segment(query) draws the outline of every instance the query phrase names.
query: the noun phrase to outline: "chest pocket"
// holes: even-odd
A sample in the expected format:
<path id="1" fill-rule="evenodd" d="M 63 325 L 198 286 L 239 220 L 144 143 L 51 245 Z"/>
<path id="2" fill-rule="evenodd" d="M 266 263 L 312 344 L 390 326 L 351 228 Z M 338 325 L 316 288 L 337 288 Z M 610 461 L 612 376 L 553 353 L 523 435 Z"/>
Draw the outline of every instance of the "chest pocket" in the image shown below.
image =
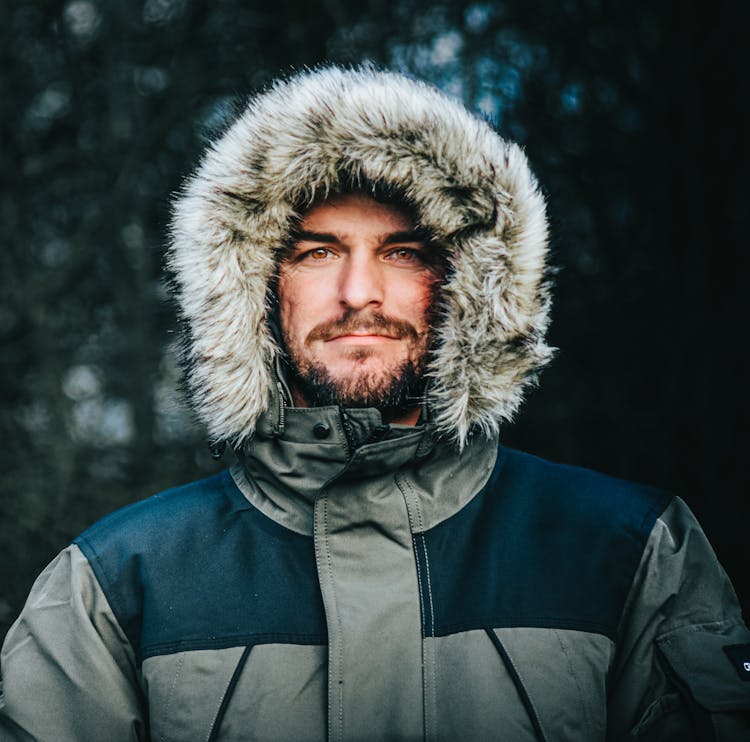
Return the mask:
<path id="1" fill-rule="evenodd" d="M 223 714 L 222 706 L 232 683 L 233 677 L 247 650 L 242 646 L 216 650 L 201 650 L 182 652 L 148 658 L 143 662 L 142 674 L 144 690 L 148 701 L 151 738 L 155 742 L 167 742 L 189 739 L 210 740 L 218 718 Z"/>
<path id="2" fill-rule="evenodd" d="M 613 643 L 604 636 L 584 632 L 541 628 L 505 628 L 493 630 L 476 630 L 427 640 L 435 643 L 436 675 L 436 714 L 439 739 L 503 739 L 512 742 L 565 742 L 584 742 L 604 739 L 606 727 L 606 675 L 613 651 Z"/>
<path id="3" fill-rule="evenodd" d="M 253 742 L 257 740 L 274 740 L 325 739 L 326 723 L 326 646 L 279 643 L 185 652 L 149 658 L 143 662 L 143 683 L 150 710 L 150 729 L 152 742 L 182 742 L 188 740 Z"/>

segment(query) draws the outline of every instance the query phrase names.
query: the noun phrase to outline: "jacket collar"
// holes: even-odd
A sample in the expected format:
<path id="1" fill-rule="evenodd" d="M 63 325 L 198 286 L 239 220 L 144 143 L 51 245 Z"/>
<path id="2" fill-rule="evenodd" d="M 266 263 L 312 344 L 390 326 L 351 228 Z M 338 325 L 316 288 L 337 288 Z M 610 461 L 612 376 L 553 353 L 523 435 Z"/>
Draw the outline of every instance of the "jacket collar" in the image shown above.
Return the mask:
<path id="1" fill-rule="evenodd" d="M 403 475 L 409 476 L 411 493 L 418 499 L 425 529 L 459 511 L 484 483 L 495 463 L 497 439 L 476 436 L 471 445 L 459 450 L 453 442 L 440 439 L 425 410 L 417 426 L 385 425 L 376 409 L 344 409 L 337 407 L 297 408 L 286 405 L 283 381 L 277 385 L 269 410 L 261 416 L 254 437 L 235 449 L 239 464 L 231 470 L 234 480 L 247 499 L 257 508 L 280 524 L 299 533 L 311 535 L 315 501 L 330 494 L 333 490 L 349 492 L 356 498 L 373 479 Z"/>

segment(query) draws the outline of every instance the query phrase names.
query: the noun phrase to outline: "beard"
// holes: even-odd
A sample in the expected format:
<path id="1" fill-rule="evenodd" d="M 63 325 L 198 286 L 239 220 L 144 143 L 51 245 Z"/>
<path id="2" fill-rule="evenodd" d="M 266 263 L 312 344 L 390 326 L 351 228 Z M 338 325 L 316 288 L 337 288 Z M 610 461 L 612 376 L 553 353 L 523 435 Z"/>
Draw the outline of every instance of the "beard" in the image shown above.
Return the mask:
<path id="1" fill-rule="evenodd" d="M 410 323 L 375 313 L 363 317 L 351 312 L 338 319 L 316 325 L 302 343 L 295 343 L 282 331 L 287 359 L 287 366 L 291 376 L 290 380 L 308 404 L 313 407 L 335 405 L 352 408 L 372 407 L 378 409 L 384 422 L 388 422 L 399 417 L 423 400 L 426 382 L 423 375 L 427 362 L 431 338 L 431 332 L 419 333 Z M 346 377 L 334 376 L 323 363 L 315 359 L 309 348 L 311 341 L 326 340 L 336 335 L 373 330 L 407 341 L 410 351 L 408 359 L 373 369 L 365 369 L 367 360 L 377 355 L 377 351 L 366 347 L 355 347 L 344 351 L 354 368 Z"/>

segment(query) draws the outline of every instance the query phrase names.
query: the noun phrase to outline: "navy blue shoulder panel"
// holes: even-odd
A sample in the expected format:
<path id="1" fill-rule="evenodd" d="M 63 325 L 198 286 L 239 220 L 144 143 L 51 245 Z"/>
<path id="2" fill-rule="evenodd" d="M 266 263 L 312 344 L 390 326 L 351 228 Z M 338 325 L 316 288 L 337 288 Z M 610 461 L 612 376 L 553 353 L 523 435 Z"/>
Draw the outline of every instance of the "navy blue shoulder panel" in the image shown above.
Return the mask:
<path id="1" fill-rule="evenodd" d="M 324 610 L 319 592 L 312 539 L 283 528 L 254 508 L 237 488 L 227 471 L 211 478 L 166 491 L 115 512 L 92 526 L 75 540 L 89 562 L 139 661 L 151 656 L 186 650 L 275 642 L 323 645 L 327 640 Z"/>
<path id="2" fill-rule="evenodd" d="M 471 629 L 519 626 L 579 629 L 615 638 L 619 617 L 650 531 L 671 497 L 665 493 L 584 469 L 556 464 L 503 447 L 488 483 L 472 501 L 455 515 L 416 538 L 415 548 L 423 575 L 429 569 L 432 595 L 432 612 L 425 619 L 425 632 L 443 635 Z"/>

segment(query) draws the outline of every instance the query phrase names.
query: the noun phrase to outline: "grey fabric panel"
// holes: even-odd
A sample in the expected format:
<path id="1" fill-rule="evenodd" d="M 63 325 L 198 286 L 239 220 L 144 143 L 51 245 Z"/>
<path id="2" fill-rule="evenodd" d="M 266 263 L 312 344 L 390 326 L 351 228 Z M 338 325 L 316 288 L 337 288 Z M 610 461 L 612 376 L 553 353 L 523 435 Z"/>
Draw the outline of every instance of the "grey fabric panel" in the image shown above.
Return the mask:
<path id="1" fill-rule="evenodd" d="M 162 742 L 180 742 L 184 740 L 204 740 L 208 737 L 230 680 L 245 647 L 234 647 L 226 649 L 184 652 L 147 658 L 143 663 L 142 669 L 144 689 L 147 694 L 150 710 L 150 726 L 152 739 Z"/>
<path id="2" fill-rule="evenodd" d="M 261 490 L 259 482 L 248 475 L 242 465 L 236 464 L 229 469 L 234 482 L 247 500 L 257 509 L 280 525 L 301 535 L 312 536 L 312 522 L 313 500 L 308 500 L 302 497 L 291 501 L 266 484 L 266 490 Z"/>
<path id="3" fill-rule="evenodd" d="M 326 648 L 318 646 L 284 645 L 267 644 L 254 647 L 227 701 L 226 713 L 220 725 L 217 739 L 227 741 L 325 739 Z M 144 661 L 143 673 L 151 710 L 151 737 L 159 742 L 179 742 L 208 739 L 231 679 L 244 648 L 236 647 L 222 650 L 201 650 L 154 657 Z"/>
<path id="4" fill-rule="evenodd" d="M 656 522 L 647 543 L 624 610 L 619 633 L 617 657 L 610 676 L 610 709 L 608 738 L 613 741 L 631 739 L 630 732 L 646 739 L 690 739 L 678 736 L 691 728 L 687 707 L 656 651 L 657 639 L 687 627 L 731 627 L 741 623 L 741 612 L 733 589 L 704 534 L 685 504 L 676 497 Z M 707 671 L 702 682 L 713 683 Z M 750 728 L 745 732 L 750 740 Z"/>
<path id="5" fill-rule="evenodd" d="M 76 546 L 71 546 L 59 554 L 35 582 L 22 614 L 9 631 L 0 656 L 3 680 L 3 706 L 0 716 L 13 720 L 13 724 L 41 742 L 78 742 L 85 740 L 141 740 L 146 738 L 133 652 L 114 616 L 85 558 Z M 0 724 L 6 739 L 25 739 L 20 730 L 9 732 L 10 723 Z"/>
<path id="6" fill-rule="evenodd" d="M 612 642 L 601 635 L 575 631 L 532 628 L 514 628 L 496 630 L 531 700 L 547 739 L 556 742 L 584 742 L 604 739 L 606 723 L 606 701 L 605 678 L 614 650 Z M 436 647 L 438 740 L 500 739 L 509 742 L 536 742 L 537 738 L 514 684 L 492 643 L 482 629 L 426 640 Z"/>
<path id="7" fill-rule="evenodd" d="M 536 742 L 531 724 L 518 697 L 515 687 L 487 634 L 482 629 L 425 640 L 433 645 L 436 665 L 436 697 L 437 733 L 435 739 L 444 742 L 455 742 L 459 740 L 506 740 L 510 742 Z"/>
<path id="8" fill-rule="evenodd" d="M 506 649 L 534 705 L 542 727 L 549 740 L 600 740 L 604 738 L 606 727 L 606 676 L 614 655 L 615 647 L 611 640 L 599 634 L 570 630 L 530 628 L 505 628 L 494 631 Z"/>
<path id="9" fill-rule="evenodd" d="M 327 681 L 326 672 L 327 656 L 326 647 L 314 646 L 269 644 L 254 646 L 232 695 L 218 738 L 221 742 L 235 740 L 246 742 L 266 741 L 289 742 L 296 740 L 326 740 L 326 699 Z M 195 739 L 191 736 L 182 739 Z"/>
<path id="10" fill-rule="evenodd" d="M 407 480 L 418 504 L 419 522 L 412 522 L 412 528 L 417 532 L 426 531 L 455 514 L 471 500 L 487 482 L 493 471 L 498 453 L 497 437 L 487 438 L 476 436 L 471 445 L 459 452 L 440 442 L 430 456 L 416 465 L 402 471 L 399 476 Z"/>
<path id="11" fill-rule="evenodd" d="M 354 488 L 342 481 L 317 501 L 315 507 L 315 537 L 317 565 L 329 628 L 329 736 L 330 740 L 375 739 L 423 739 L 422 678 L 422 635 L 417 576 L 408 517 L 404 499 L 390 476 L 357 482 Z"/>

